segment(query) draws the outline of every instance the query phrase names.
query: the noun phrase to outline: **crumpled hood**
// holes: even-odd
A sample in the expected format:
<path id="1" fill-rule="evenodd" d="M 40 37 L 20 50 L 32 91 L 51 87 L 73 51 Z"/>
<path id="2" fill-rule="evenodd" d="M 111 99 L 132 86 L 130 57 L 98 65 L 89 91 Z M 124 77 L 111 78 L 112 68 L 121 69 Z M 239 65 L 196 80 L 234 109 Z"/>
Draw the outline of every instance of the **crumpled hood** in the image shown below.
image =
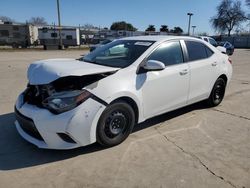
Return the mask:
<path id="1" fill-rule="evenodd" d="M 48 60 L 44 60 L 38 61 L 33 63 L 29 66 L 27 75 L 28 77 L 29 83 L 32 85 L 36 85 L 47 84 L 56 80 L 59 78 L 69 76 L 81 76 L 94 74 L 110 72 L 115 71 L 121 69 L 119 68 L 114 68 L 106 66 L 98 65 L 81 61 L 73 59 L 50 59 Z"/>

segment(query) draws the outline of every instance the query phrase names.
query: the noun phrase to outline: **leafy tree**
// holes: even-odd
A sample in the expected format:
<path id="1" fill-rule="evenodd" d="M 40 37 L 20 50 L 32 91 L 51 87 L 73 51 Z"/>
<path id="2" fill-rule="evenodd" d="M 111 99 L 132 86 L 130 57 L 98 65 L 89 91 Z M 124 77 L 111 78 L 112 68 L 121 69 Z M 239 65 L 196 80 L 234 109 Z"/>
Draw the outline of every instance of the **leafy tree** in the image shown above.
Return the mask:
<path id="1" fill-rule="evenodd" d="M 250 0 L 246 0 L 246 5 L 249 6 L 250 9 Z"/>
<path id="2" fill-rule="evenodd" d="M 170 30 L 171 33 L 182 34 L 183 33 L 183 29 L 179 27 L 173 27 L 175 28 Z"/>
<path id="3" fill-rule="evenodd" d="M 166 25 L 161 25 L 160 32 L 169 32 L 168 26 Z"/>
<path id="4" fill-rule="evenodd" d="M 124 21 L 119 21 L 121 22 L 115 22 L 111 25 L 110 30 L 117 30 L 115 31 L 119 30 L 134 31 L 138 30 L 131 24 Z"/>
<path id="5" fill-rule="evenodd" d="M 0 16 L 0 20 L 2 20 L 4 22 L 14 22 L 14 20 L 9 17 L 5 16 Z"/>
<path id="6" fill-rule="evenodd" d="M 213 17 L 212 17 L 210 21 L 215 30 L 222 32 L 228 31 L 228 36 L 232 35 L 231 34 L 231 31 L 238 26 L 247 19 L 245 13 L 242 8 L 241 6 L 241 2 L 239 0 L 233 1 L 235 0 L 223 0 L 219 5 L 217 8 L 217 15 Z"/>
<path id="7" fill-rule="evenodd" d="M 45 19 L 44 17 L 33 17 L 27 22 L 34 25 L 42 26 L 47 25 L 48 25 L 48 24 Z"/>
<path id="8" fill-rule="evenodd" d="M 154 25 L 149 25 L 147 29 L 144 31 L 148 31 L 155 32 L 156 30 Z"/>

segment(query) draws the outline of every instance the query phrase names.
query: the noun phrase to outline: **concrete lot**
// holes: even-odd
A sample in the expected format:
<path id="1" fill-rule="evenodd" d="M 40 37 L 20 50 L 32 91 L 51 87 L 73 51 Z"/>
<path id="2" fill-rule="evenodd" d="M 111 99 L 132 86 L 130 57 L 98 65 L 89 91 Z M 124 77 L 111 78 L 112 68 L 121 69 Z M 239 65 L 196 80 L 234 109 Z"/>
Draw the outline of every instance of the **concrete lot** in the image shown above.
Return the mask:
<path id="1" fill-rule="evenodd" d="M 105 149 L 96 144 L 90 146 L 68 151 L 61 151 L 41 150 L 23 140 L 16 131 L 14 125 L 13 105 L 17 96 L 25 87 L 27 83 L 26 76 L 26 68 L 32 61 L 46 58 L 69 57 L 77 58 L 84 51 L 50 51 L 0 52 L 0 187 L 101 187 L 188 187 L 192 188 L 215 187 L 221 188 L 228 187 L 246 188 L 250 186 L 250 64 L 250 50 L 242 49 L 236 51 L 232 57 L 234 70 L 233 78 L 228 88 L 224 102 L 216 108 L 206 109 L 202 104 L 196 104 L 152 119 L 136 127 L 133 134 L 122 144 L 116 147 Z"/>

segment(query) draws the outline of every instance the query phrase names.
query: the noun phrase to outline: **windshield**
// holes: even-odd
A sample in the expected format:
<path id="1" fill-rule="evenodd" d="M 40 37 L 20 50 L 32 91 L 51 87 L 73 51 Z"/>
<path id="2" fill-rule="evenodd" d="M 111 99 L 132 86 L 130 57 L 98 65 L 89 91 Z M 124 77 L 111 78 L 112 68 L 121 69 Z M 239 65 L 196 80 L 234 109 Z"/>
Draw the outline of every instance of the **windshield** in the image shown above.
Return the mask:
<path id="1" fill-rule="evenodd" d="M 106 66 L 123 68 L 128 66 L 130 65 L 142 55 L 154 42 L 155 41 L 149 41 L 129 40 L 117 40 L 99 48 L 80 59 L 81 60 L 83 61 L 101 65 Z"/>

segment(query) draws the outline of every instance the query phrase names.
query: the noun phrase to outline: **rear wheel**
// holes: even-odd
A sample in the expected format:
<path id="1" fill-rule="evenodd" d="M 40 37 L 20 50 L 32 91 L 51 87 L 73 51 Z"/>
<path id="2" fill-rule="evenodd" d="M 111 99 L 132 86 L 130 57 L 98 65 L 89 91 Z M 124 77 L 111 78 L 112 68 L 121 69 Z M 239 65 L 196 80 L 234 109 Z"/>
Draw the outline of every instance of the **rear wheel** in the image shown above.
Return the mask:
<path id="1" fill-rule="evenodd" d="M 97 142 L 104 146 L 109 147 L 117 145 L 124 141 L 129 135 L 133 129 L 135 122 L 135 114 L 131 106 L 125 102 L 121 101 L 119 101 L 108 106 L 103 113 L 100 118 L 97 127 Z"/>
<path id="2" fill-rule="evenodd" d="M 226 85 L 226 83 L 223 78 L 218 78 L 214 85 L 214 86 L 210 95 L 208 99 L 207 100 L 208 105 L 211 107 L 213 107 L 219 105 L 222 101 L 224 97 Z"/>

